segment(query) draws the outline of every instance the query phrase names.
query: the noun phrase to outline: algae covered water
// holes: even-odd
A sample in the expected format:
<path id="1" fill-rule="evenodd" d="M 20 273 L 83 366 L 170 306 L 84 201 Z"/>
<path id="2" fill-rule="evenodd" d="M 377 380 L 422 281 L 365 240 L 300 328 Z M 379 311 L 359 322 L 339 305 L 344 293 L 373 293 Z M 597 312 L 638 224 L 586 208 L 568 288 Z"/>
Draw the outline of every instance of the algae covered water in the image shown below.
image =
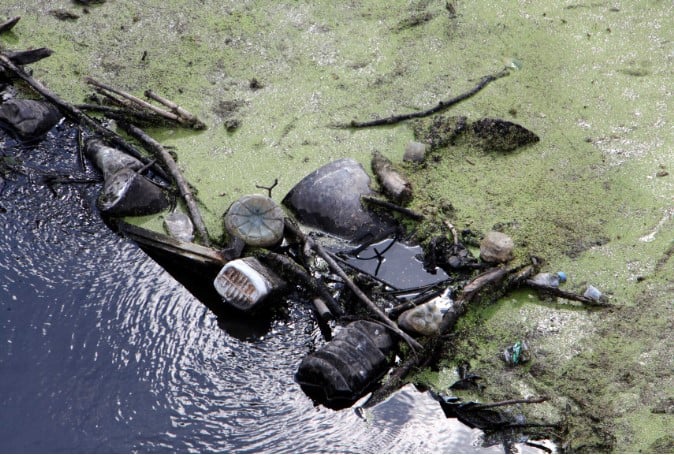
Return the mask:
<path id="1" fill-rule="evenodd" d="M 438 390 L 446 389 L 457 358 L 468 360 L 488 381 L 483 401 L 546 394 L 551 401 L 531 409 L 534 418 L 565 423 L 567 451 L 671 451 L 672 401 L 674 393 L 672 321 L 674 205 L 672 103 L 674 4 L 659 0 L 620 2 L 499 1 L 483 2 L 410 1 L 316 2 L 206 1 L 187 6 L 181 1 L 109 1 L 84 7 L 69 1 L 2 0 L 0 19 L 22 16 L 18 26 L 0 37 L 2 48 L 20 49 L 50 46 L 56 53 L 32 67 L 34 76 L 68 101 L 81 102 L 88 91 L 81 77 L 89 75 L 138 95 L 151 88 L 190 109 L 209 125 L 200 133 L 161 129 L 151 133 L 174 148 L 188 180 L 198 189 L 209 231 L 216 237 L 222 232 L 221 215 L 235 199 L 279 179 L 274 197 L 280 199 L 300 179 L 325 163 L 350 156 L 366 166 L 375 149 L 397 163 L 415 132 L 412 124 L 356 131 L 334 128 L 335 124 L 427 108 L 473 87 L 476 81 L 507 66 L 511 73 L 453 109 L 448 115 L 501 118 L 519 123 L 539 135 L 540 142 L 507 155 L 454 146 L 440 149 L 422 166 L 400 165 L 415 189 L 411 206 L 431 222 L 419 228 L 418 235 L 431 237 L 445 221 L 482 233 L 497 228 L 514 238 L 518 260 L 533 255 L 546 259 L 546 272 L 566 271 L 568 290 L 594 285 L 611 299 L 609 310 L 591 311 L 521 291 L 470 312 L 460 327 L 454 354 L 439 371 L 423 371 L 414 379 Z M 54 194 L 27 175 L 14 182 L 3 173 L 3 254 L 14 261 L 3 261 L 3 380 L 5 441 L 61 440 L 63 449 L 192 450 L 212 448 L 238 450 L 303 450 L 423 450 L 410 439 L 391 436 L 417 431 L 415 425 L 364 423 L 348 412 L 330 413 L 297 399 L 292 408 L 266 406 L 302 396 L 289 377 L 313 337 L 300 304 L 291 305 L 287 316 L 258 323 L 250 335 L 247 324 L 217 318 L 134 248 L 99 225 L 87 187 L 62 185 Z M 527 339 L 533 361 L 525 368 L 506 368 L 497 355 L 518 339 Z M 311 427 L 316 432 L 288 431 L 294 439 L 274 440 L 279 421 L 288 428 Z M 260 371 L 255 388 L 242 379 L 244 370 Z M 160 216 L 136 220 L 145 227 L 161 229 Z M 458 450 L 423 434 L 433 450 Z M 271 363 L 270 352 L 284 345 L 282 363 Z"/>
<path id="2" fill-rule="evenodd" d="M 291 301 L 286 311 L 262 321 L 213 312 L 132 243 L 112 232 L 101 220 L 94 206 L 100 184 L 50 184 L 50 177 L 98 178 L 91 166 L 81 169 L 76 148 L 76 130 L 62 123 L 39 145 L 22 145 L 0 132 L 2 175 L 0 186 L 0 255 L 0 328 L 2 348 L 0 352 L 0 451 L 43 453 L 150 452 L 501 452 L 498 442 L 481 448 L 481 433 L 444 416 L 436 400 L 410 386 L 362 416 L 353 409 L 335 411 L 315 406 L 292 379 L 300 361 L 320 336 L 307 305 Z"/>

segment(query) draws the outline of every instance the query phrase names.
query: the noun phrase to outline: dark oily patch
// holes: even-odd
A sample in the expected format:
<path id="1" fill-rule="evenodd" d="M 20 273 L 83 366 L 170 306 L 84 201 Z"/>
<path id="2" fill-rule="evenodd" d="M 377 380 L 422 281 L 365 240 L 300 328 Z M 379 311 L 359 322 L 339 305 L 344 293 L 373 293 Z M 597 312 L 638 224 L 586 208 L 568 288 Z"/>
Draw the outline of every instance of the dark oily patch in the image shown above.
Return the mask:
<path id="1" fill-rule="evenodd" d="M 504 152 L 511 151 L 523 146 L 538 142 L 540 139 L 536 134 L 517 124 L 505 120 L 490 118 L 484 118 L 472 123 L 471 128 L 473 134 L 479 141 L 481 146 L 488 151 L 492 150 Z"/>
<path id="2" fill-rule="evenodd" d="M 422 246 L 407 246 L 393 239 L 389 239 L 370 245 L 359 251 L 357 255 L 347 257 L 345 261 L 348 265 L 381 281 L 395 289 L 400 290 L 414 289 L 432 285 L 446 281 L 450 278 L 442 269 L 436 268 L 432 273 L 427 271 L 419 259 L 423 254 Z"/>
<path id="3" fill-rule="evenodd" d="M 289 208 L 303 224 L 346 239 L 355 241 L 376 239 L 393 229 L 394 224 L 365 208 L 361 202 L 361 197 L 372 193 L 369 176 L 358 162 L 350 158 L 344 158 L 330 163 L 311 173 L 294 186 L 284 198 L 282 204 Z"/>
<path id="4" fill-rule="evenodd" d="M 427 144 L 433 149 L 444 147 L 455 144 L 460 135 L 466 131 L 468 125 L 466 116 L 445 116 L 441 115 L 414 121 L 412 125 L 414 134 L 417 141 Z"/>
<path id="5" fill-rule="evenodd" d="M 60 111 L 50 103 L 41 101 L 24 99 L 11 99 L 4 102 L 0 107 L 0 124 L 6 126 L 22 140 L 29 140 L 38 139 L 49 131 L 62 117 Z"/>

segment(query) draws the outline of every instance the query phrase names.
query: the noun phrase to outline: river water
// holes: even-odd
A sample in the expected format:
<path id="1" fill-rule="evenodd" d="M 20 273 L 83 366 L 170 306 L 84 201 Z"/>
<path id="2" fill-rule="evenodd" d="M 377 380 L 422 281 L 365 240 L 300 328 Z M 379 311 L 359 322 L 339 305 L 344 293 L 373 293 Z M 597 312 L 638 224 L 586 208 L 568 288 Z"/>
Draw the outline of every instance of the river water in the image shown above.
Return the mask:
<path id="1" fill-rule="evenodd" d="M 481 447 L 481 432 L 445 418 L 436 400 L 410 386 L 363 414 L 351 409 L 336 411 L 312 404 L 292 378 L 300 361 L 320 336 L 307 307 L 298 302 L 288 302 L 287 311 L 277 311 L 265 322 L 213 313 L 134 244 L 114 233 L 102 222 L 94 206 L 99 184 L 46 184 L 45 175 L 66 174 L 76 177 L 97 177 L 91 166 L 81 169 L 76 148 L 77 131 L 61 123 L 39 145 L 21 145 L 2 133 L 0 143 L 2 153 L 0 267 L 0 452 L 502 452 L 504 446 Z"/>

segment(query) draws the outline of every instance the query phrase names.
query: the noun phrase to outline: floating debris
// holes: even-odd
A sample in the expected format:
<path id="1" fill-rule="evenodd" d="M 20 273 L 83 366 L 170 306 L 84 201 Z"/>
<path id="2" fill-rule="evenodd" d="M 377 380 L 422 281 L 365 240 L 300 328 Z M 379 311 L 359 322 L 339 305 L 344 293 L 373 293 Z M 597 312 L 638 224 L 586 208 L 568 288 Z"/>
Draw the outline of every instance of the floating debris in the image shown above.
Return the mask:
<path id="1" fill-rule="evenodd" d="M 266 247 L 274 245 L 283 238 L 284 222 L 285 215 L 282 208 L 269 197 L 254 194 L 243 196 L 232 204 L 225 217 L 225 228 L 232 235 L 241 239 L 248 245 L 253 246 Z"/>
<path id="2" fill-rule="evenodd" d="M 471 128 L 473 135 L 478 139 L 481 146 L 488 151 L 495 151 L 506 152 L 511 151 L 523 146 L 538 142 L 541 139 L 534 133 L 525 128 L 520 125 L 504 120 L 491 118 L 484 118 L 472 123 Z"/>
<path id="3" fill-rule="evenodd" d="M 410 141 L 405 148 L 403 157 L 403 161 L 418 163 L 422 163 L 425 159 L 426 153 L 429 145 L 416 141 Z"/>
<path id="4" fill-rule="evenodd" d="M 550 272 L 543 272 L 537 274 L 531 278 L 531 281 L 536 284 L 541 286 L 545 286 L 555 288 L 559 287 L 559 285 L 566 282 L 567 278 L 565 272 L 548 273 Z"/>
<path id="5" fill-rule="evenodd" d="M 480 256 L 483 261 L 493 263 L 504 263 L 510 261 L 513 257 L 514 243 L 512 239 L 507 235 L 497 231 L 489 231 L 480 244 Z"/>
<path id="6" fill-rule="evenodd" d="M 453 304 L 450 294 L 451 291 L 448 287 L 443 294 L 429 301 L 402 313 L 399 317 L 397 322 L 401 328 L 409 333 L 426 336 L 431 336 L 439 334 L 442 320 L 444 315 Z"/>
<path id="7" fill-rule="evenodd" d="M 108 146 L 101 140 L 97 138 L 92 138 L 87 141 L 85 147 L 85 154 L 96 166 L 103 174 L 105 179 L 107 179 L 120 170 L 124 168 L 128 168 L 137 171 L 145 165 L 139 160 L 129 155 L 118 149 Z"/>
<path id="8" fill-rule="evenodd" d="M 187 215 L 181 212 L 173 212 L 164 217 L 163 224 L 167 232 L 171 237 L 184 242 L 192 242 L 194 239 L 194 227 L 192 222 Z"/>
<path id="9" fill-rule="evenodd" d="M 508 365 L 513 366 L 519 365 L 528 362 L 531 358 L 529 349 L 528 344 L 524 341 L 518 341 L 507 348 L 503 351 L 502 358 Z"/>
<path id="10" fill-rule="evenodd" d="M 371 166 L 373 171 L 387 196 L 397 203 L 404 203 L 408 201 L 412 198 L 412 190 L 411 183 L 397 171 L 393 167 L 391 161 L 385 157 L 380 152 L 376 151 L 372 155 Z"/>
<path id="11" fill-rule="evenodd" d="M 25 99 L 10 99 L 0 105 L 0 126 L 5 126 L 9 131 L 14 133 L 22 140 L 27 141 L 39 139 L 43 136 L 54 126 L 60 121 L 62 115 L 58 109 L 51 103 L 42 101 Z"/>
<path id="12" fill-rule="evenodd" d="M 248 257 L 228 262 L 220 271 L 214 281 L 214 287 L 225 302 L 242 311 L 251 311 L 268 296 L 273 293 L 279 291 L 285 287 L 285 282 L 269 269 L 263 265 L 256 259 L 252 257 Z"/>
<path id="13" fill-rule="evenodd" d="M 97 202 L 99 209 L 107 215 L 118 217 L 147 215 L 160 212 L 169 207 L 169 201 L 162 189 L 143 176 L 128 168 L 123 168 L 105 180 L 105 183 Z"/>

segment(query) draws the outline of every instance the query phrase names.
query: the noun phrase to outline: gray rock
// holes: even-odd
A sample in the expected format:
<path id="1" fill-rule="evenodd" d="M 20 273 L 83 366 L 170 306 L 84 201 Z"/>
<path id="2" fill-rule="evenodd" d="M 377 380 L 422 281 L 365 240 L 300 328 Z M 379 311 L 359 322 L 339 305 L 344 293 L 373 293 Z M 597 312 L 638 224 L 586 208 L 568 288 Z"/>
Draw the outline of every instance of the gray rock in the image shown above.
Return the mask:
<path id="1" fill-rule="evenodd" d="M 344 158 L 325 165 L 307 176 L 291 189 L 281 202 L 293 212 L 301 223 L 348 240 L 376 240 L 391 229 L 393 225 L 362 205 L 361 196 L 371 194 L 370 178 L 364 168 L 356 161 L 350 158 Z"/>
<path id="2" fill-rule="evenodd" d="M 426 153 L 428 146 L 421 142 L 414 141 L 410 141 L 407 145 L 403 157 L 404 161 L 420 163 L 424 161 Z"/>
<path id="3" fill-rule="evenodd" d="M 514 241 L 508 236 L 500 232 L 495 231 L 491 231 L 486 234 L 480 245 L 480 256 L 483 261 L 494 263 L 503 263 L 507 262 L 513 258 Z"/>
<path id="4" fill-rule="evenodd" d="M 62 117 L 61 113 L 55 106 L 50 103 L 43 101 L 23 99 L 11 99 L 4 102 L 0 107 L 0 122 L 6 126 L 22 140 L 32 140 L 37 139 L 46 134 Z"/>

